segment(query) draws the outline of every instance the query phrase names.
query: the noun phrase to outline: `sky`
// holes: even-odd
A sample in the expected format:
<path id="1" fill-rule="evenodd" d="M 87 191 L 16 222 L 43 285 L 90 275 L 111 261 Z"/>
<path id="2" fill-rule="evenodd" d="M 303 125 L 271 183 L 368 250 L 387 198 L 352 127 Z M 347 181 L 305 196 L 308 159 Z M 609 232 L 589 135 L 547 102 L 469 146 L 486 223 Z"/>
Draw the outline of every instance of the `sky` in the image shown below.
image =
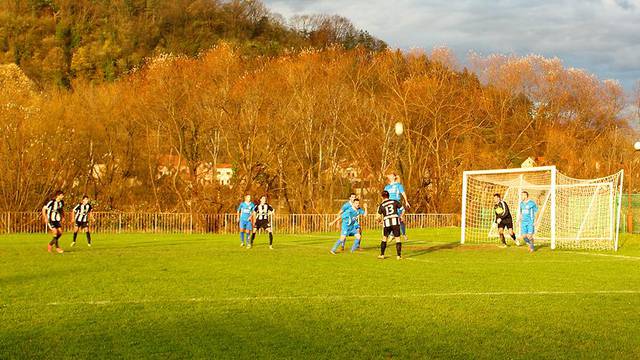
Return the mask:
<path id="1" fill-rule="evenodd" d="M 287 17 L 297 14 L 337 14 L 348 18 L 358 27 L 387 42 L 391 47 L 404 49 L 419 48 L 430 50 L 435 47 L 444 46 L 451 48 L 462 64 L 471 50 L 484 55 L 495 53 L 523 55 L 535 54 L 562 59 L 566 67 L 581 68 L 595 74 L 601 79 L 616 79 L 623 85 L 627 93 L 631 94 L 640 78 L 640 0 L 510 0 L 326 0 L 263 0 L 272 11 Z"/>

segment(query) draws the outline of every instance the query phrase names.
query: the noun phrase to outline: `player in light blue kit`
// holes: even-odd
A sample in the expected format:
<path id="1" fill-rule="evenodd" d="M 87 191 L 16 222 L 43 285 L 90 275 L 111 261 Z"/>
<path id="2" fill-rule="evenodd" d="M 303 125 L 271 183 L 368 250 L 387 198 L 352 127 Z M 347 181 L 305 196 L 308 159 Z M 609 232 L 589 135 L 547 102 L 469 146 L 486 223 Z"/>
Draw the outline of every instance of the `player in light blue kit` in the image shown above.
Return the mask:
<path id="1" fill-rule="evenodd" d="M 350 252 L 353 252 L 359 248 L 361 239 L 359 220 L 358 221 L 359 216 L 367 214 L 366 205 L 364 210 L 359 207 L 359 199 L 355 198 L 351 206 L 349 207 L 343 207 L 339 216 L 329 224 L 331 225 L 335 224 L 338 220 L 342 220 L 341 231 L 341 235 L 334 245 L 330 252 L 335 255 L 339 245 L 343 248 L 347 237 L 354 236 L 355 240 Z"/>
<path id="2" fill-rule="evenodd" d="M 355 241 L 351 249 L 352 254 L 356 250 L 360 249 L 362 237 L 362 230 L 361 226 L 359 222 L 360 216 L 366 216 L 368 213 L 367 208 L 367 204 L 364 205 L 364 210 L 360 207 L 359 203 L 359 199 L 355 199 L 354 198 L 353 205 L 357 210 L 358 216 L 354 220 L 354 227 L 357 232 L 358 236 Z M 342 245 L 342 249 L 344 252 L 344 242 Z M 356 200 L 358 200 L 357 204 Z"/>
<path id="3" fill-rule="evenodd" d="M 245 236 L 246 238 L 246 244 L 247 248 L 251 248 L 250 235 L 253 229 L 252 222 L 253 211 L 255 206 L 251 200 L 251 195 L 245 195 L 244 200 L 238 207 L 237 211 L 240 233 L 241 246 L 245 246 Z"/>
<path id="4" fill-rule="evenodd" d="M 349 199 L 342 205 L 341 209 L 338 214 L 338 216 L 341 216 L 343 212 L 347 210 L 352 207 L 354 202 L 356 198 L 356 194 L 352 192 L 353 193 L 350 193 Z"/>
<path id="5" fill-rule="evenodd" d="M 347 201 L 342 205 L 341 209 L 336 216 L 341 217 L 343 213 L 352 207 L 355 199 L 356 199 L 356 194 L 352 192 L 349 197 L 348 201 Z M 343 252 L 344 250 L 344 244 L 343 242 L 341 249 Z"/>
<path id="6" fill-rule="evenodd" d="M 408 210 L 410 207 L 403 185 L 399 181 L 400 179 L 398 175 L 394 173 L 387 175 L 388 183 L 383 190 L 389 192 L 389 199 L 401 202 L 402 199 L 404 199 L 405 205 Z"/>
<path id="7" fill-rule="evenodd" d="M 528 192 L 524 191 L 522 192 L 523 198 L 522 202 L 521 200 L 519 211 L 520 211 L 521 233 L 524 241 L 528 244 L 529 248 L 529 252 L 533 252 L 535 250 L 534 245 L 535 221 L 536 215 L 538 208 L 535 202 L 529 198 Z"/>

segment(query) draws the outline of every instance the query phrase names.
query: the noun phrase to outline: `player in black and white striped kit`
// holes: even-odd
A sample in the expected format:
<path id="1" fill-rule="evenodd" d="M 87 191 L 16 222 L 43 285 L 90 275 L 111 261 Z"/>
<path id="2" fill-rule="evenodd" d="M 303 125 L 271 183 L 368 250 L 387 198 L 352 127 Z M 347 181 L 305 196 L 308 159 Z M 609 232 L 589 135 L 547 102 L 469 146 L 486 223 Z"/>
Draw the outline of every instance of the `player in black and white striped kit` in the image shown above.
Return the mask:
<path id="1" fill-rule="evenodd" d="M 89 229 L 89 218 L 92 210 L 92 206 L 87 195 L 84 195 L 81 202 L 73 208 L 73 212 L 75 224 L 74 228 L 73 241 L 71 245 L 72 247 L 76 245 L 76 242 L 78 231 L 81 230 L 86 233 L 87 243 L 90 248 L 91 246 L 91 235 Z"/>
<path id="2" fill-rule="evenodd" d="M 64 191 L 58 190 L 55 194 L 54 198 L 47 202 L 42 209 L 42 217 L 48 228 L 51 232 L 53 236 L 52 240 L 49 242 L 47 250 L 51 252 L 54 245 L 57 253 L 61 253 L 65 252 L 59 247 L 59 240 L 62 235 L 62 224 L 64 213 Z"/>
<path id="3" fill-rule="evenodd" d="M 381 254 L 377 257 L 384 260 L 385 256 L 384 256 L 387 244 L 387 240 L 394 238 L 396 239 L 397 260 L 401 260 L 401 251 L 402 245 L 400 235 L 400 229 L 401 215 L 399 215 L 399 210 L 402 206 L 399 201 L 389 199 L 389 191 L 383 191 L 382 193 L 383 201 L 379 207 L 377 216 L 378 220 L 382 219 L 383 225 L 383 237 L 381 243 Z"/>
<path id="4" fill-rule="evenodd" d="M 253 226 L 253 232 L 251 236 L 251 240 L 248 248 L 252 247 L 256 234 L 257 230 L 261 229 L 266 230 L 269 234 L 269 248 L 273 249 L 272 217 L 274 213 L 273 207 L 267 203 L 267 197 L 263 195 L 260 199 L 260 203 L 253 208 L 255 223 Z"/>

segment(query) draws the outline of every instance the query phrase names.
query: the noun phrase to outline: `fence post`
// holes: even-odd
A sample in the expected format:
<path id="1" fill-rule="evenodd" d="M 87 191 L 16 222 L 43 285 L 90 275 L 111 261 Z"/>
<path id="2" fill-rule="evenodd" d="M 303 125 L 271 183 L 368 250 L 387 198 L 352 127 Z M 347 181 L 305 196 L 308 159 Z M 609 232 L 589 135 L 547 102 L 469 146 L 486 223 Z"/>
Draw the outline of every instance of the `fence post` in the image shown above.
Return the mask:
<path id="1" fill-rule="evenodd" d="M 11 220 L 10 213 L 7 213 L 7 234 L 10 234 L 11 233 L 10 220 Z"/>
<path id="2" fill-rule="evenodd" d="M 156 212 L 154 215 L 154 233 L 158 232 L 157 231 L 158 218 L 158 214 Z"/>
<path id="3" fill-rule="evenodd" d="M 192 213 L 189 214 L 190 218 L 190 233 L 193 233 L 193 217 Z"/>
<path id="4" fill-rule="evenodd" d="M 120 234 L 122 231 L 122 215 L 120 212 L 118 215 L 118 233 Z"/>

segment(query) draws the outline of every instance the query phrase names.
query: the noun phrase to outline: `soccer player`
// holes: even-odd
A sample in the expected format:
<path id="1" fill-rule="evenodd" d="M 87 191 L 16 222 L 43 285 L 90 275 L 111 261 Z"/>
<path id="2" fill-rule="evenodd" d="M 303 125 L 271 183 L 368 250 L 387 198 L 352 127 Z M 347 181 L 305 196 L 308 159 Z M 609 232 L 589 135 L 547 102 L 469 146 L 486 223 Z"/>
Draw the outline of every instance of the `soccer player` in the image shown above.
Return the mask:
<path id="1" fill-rule="evenodd" d="M 241 247 L 245 246 L 245 235 L 246 237 L 246 242 L 247 248 L 251 248 L 250 239 L 252 228 L 252 217 L 255 206 L 251 201 L 251 195 L 245 195 L 244 200 L 238 207 L 237 210 L 238 221 L 240 230 Z"/>
<path id="2" fill-rule="evenodd" d="M 522 192 L 523 199 L 520 204 L 521 233 L 525 242 L 529 245 L 529 252 L 534 252 L 535 248 L 534 247 L 535 219 L 538 208 L 535 202 L 531 199 L 529 199 L 529 195 L 527 191 Z"/>
<path id="3" fill-rule="evenodd" d="M 338 216 L 341 216 L 341 214 L 352 206 L 356 198 L 356 194 L 352 192 L 353 193 L 350 193 L 349 199 L 343 204 L 341 209 L 338 214 Z"/>
<path id="4" fill-rule="evenodd" d="M 396 238 L 396 244 L 397 260 L 401 259 L 401 253 L 402 245 L 400 237 L 400 220 L 399 209 L 402 207 L 399 201 L 390 199 L 390 195 L 388 191 L 384 190 L 382 193 L 383 200 L 378 209 L 377 220 L 382 219 L 383 225 L 383 237 L 381 243 L 381 252 L 378 258 L 380 259 L 384 259 L 387 242 L 390 239 Z"/>
<path id="5" fill-rule="evenodd" d="M 383 190 L 388 192 L 390 200 L 400 201 L 403 197 L 407 209 L 411 208 L 410 207 L 403 185 L 399 182 L 400 178 L 397 174 L 394 173 L 387 175 L 388 183 Z"/>
<path id="6" fill-rule="evenodd" d="M 352 236 L 356 238 L 350 252 L 353 252 L 359 248 L 361 239 L 359 220 L 358 219 L 360 215 L 367 215 L 366 205 L 364 210 L 360 208 L 360 202 L 358 198 L 355 198 L 351 207 L 343 209 L 338 217 L 329 224 L 331 225 L 335 224 L 338 220 L 342 220 L 341 235 L 330 251 L 330 253 L 336 255 L 337 248 L 340 246 L 344 249 L 346 238 Z"/>
<path id="7" fill-rule="evenodd" d="M 42 209 L 42 217 L 48 228 L 51 232 L 53 236 L 52 240 L 49 243 L 47 248 L 48 252 L 52 252 L 52 246 L 55 244 L 56 252 L 61 253 L 65 252 L 59 247 L 59 240 L 62 235 L 62 228 L 61 223 L 64 217 L 64 191 L 58 190 L 52 200 L 48 201 Z"/>
<path id="8" fill-rule="evenodd" d="M 504 234 L 504 230 L 507 228 L 511 237 L 515 242 L 517 246 L 521 246 L 519 242 L 516 238 L 513 228 L 513 221 L 511 213 L 509 208 L 507 204 L 501 197 L 500 193 L 494 193 L 494 205 L 495 221 L 497 225 L 500 239 L 502 244 L 501 247 L 505 247 L 507 246 Z"/>
<path id="9" fill-rule="evenodd" d="M 260 203 L 253 209 L 254 217 L 255 221 L 249 247 L 253 245 L 255 238 L 257 230 L 262 229 L 268 231 L 269 235 L 269 249 L 273 249 L 273 239 L 272 228 L 271 224 L 274 211 L 273 207 L 267 203 L 267 197 L 263 195 L 260 199 Z"/>
<path id="10" fill-rule="evenodd" d="M 73 215 L 75 222 L 73 237 L 73 241 L 71 247 L 75 246 L 78 233 L 81 229 L 85 233 L 87 241 L 88 246 L 91 247 L 91 236 L 89 228 L 89 217 L 92 210 L 92 206 L 89 202 L 89 197 L 86 195 L 84 195 L 80 203 L 76 205 L 73 209 Z"/>
<path id="11" fill-rule="evenodd" d="M 355 219 L 354 226 L 360 238 L 356 238 L 352 247 L 351 250 L 352 253 L 357 250 L 361 250 L 362 234 L 362 228 L 359 222 L 359 218 L 361 215 L 365 216 L 368 214 L 367 205 L 365 202 L 364 207 L 364 211 L 360 206 L 360 201 L 356 198 L 353 202 L 354 207 L 358 210 L 358 215 Z M 344 241 L 342 245 L 342 249 L 344 252 Z M 357 204 L 356 202 L 357 199 Z"/>
<path id="12" fill-rule="evenodd" d="M 398 211 L 399 218 L 400 224 L 400 233 L 402 237 L 405 242 L 408 241 L 408 237 L 406 234 L 406 224 L 404 220 L 404 217 L 405 209 L 402 205 Z"/>
<path id="13" fill-rule="evenodd" d="M 339 217 L 341 217 L 344 212 L 352 207 L 355 199 L 356 199 L 356 194 L 352 192 L 353 193 L 350 193 L 349 199 L 344 203 L 337 215 Z M 342 251 L 346 250 L 344 248 L 345 244 L 343 242 L 342 245 L 341 249 Z M 361 235 L 361 230 L 359 227 L 358 230 Z"/>

